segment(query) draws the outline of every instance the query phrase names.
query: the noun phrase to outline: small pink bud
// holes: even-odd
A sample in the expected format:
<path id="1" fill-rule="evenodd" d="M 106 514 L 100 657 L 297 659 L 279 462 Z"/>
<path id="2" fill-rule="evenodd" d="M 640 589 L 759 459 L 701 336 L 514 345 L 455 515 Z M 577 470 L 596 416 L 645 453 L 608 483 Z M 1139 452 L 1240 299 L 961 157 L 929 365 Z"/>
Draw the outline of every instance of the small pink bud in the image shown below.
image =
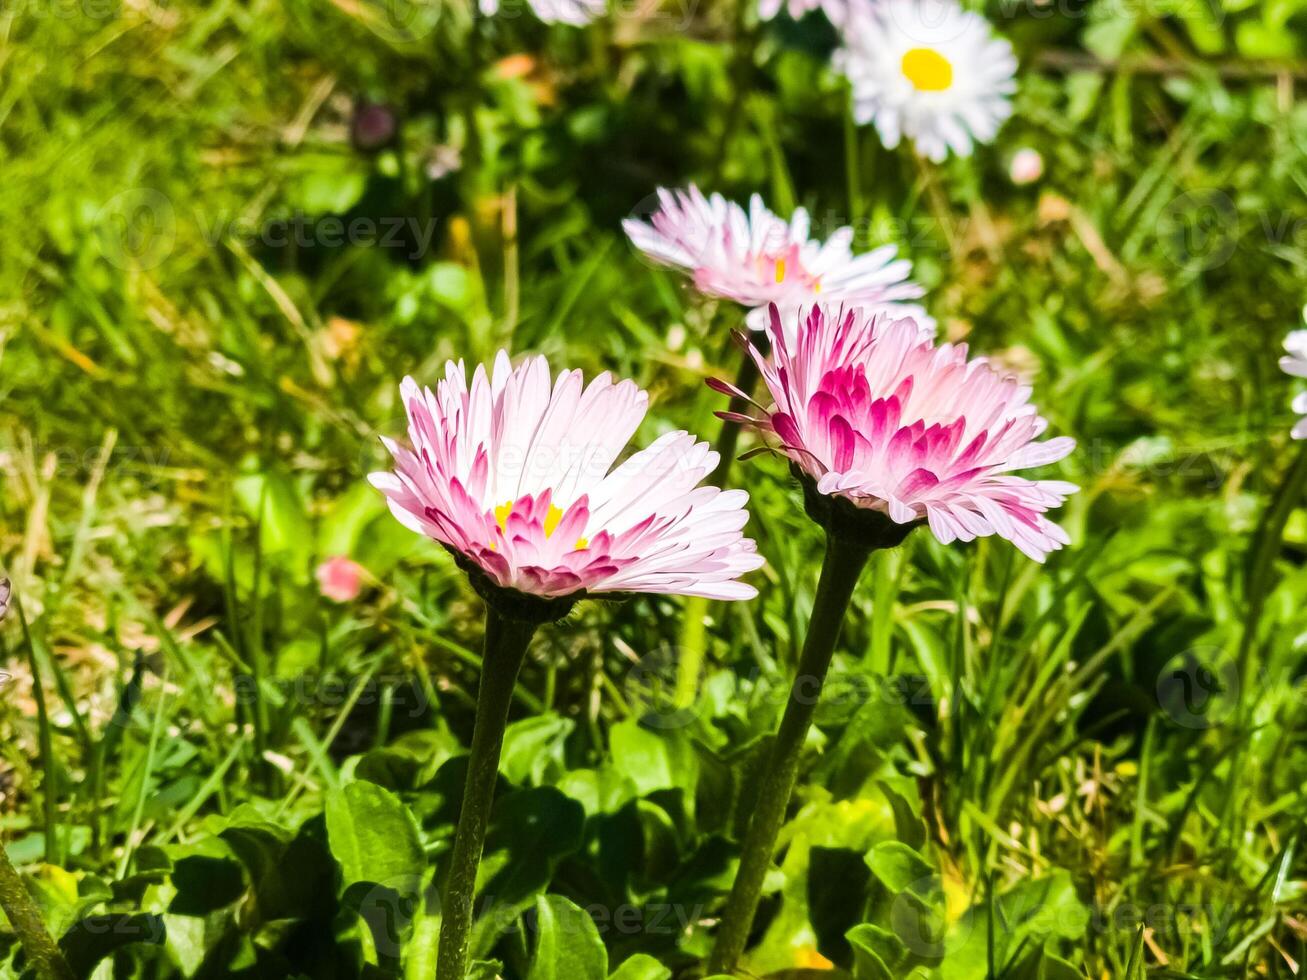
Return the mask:
<path id="1" fill-rule="evenodd" d="M 319 564 L 316 569 L 315 574 L 322 595 L 335 602 L 342 603 L 356 599 L 360 591 L 364 572 L 363 567 L 349 558 L 337 555 Z"/>
<path id="2" fill-rule="evenodd" d="M 1037 150 L 1028 147 L 1020 150 L 1014 155 L 1010 163 L 1010 178 L 1015 185 L 1026 185 L 1038 181 L 1043 174 L 1044 166 L 1042 156 Z"/>

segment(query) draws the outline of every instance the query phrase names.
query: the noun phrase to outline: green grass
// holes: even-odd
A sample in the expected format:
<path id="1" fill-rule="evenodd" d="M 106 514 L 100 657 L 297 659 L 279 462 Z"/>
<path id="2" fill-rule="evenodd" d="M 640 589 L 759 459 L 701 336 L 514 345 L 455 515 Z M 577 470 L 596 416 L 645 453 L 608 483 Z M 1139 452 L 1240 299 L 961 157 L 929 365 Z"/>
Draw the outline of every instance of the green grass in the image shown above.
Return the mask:
<path id="1" fill-rule="evenodd" d="M 639 443 L 671 427 L 716 433 L 705 377 L 735 375 L 737 310 L 707 302 L 633 254 L 619 227 L 656 186 L 688 183 L 810 208 L 821 231 L 855 222 L 861 248 L 895 240 L 912 260 L 942 330 L 1030 376 L 1052 429 L 1080 441 L 1060 472 L 1083 487 L 1060 516 L 1075 544 L 1041 569 L 998 540 L 943 548 L 922 532 L 867 571 L 842 642 L 747 964 L 760 976 L 831 961 L 862 979 L 887 957 L 930 977 L 1292 976 L 1306 957 L 1307 512 L 1278 347 L 1307 299 L 1307 140 L 1301 4 L 1171 4 L 987 10 L 1023 59 L 1015 114 L 993 146 L 935 169 L 846 125 L 843 87 L 823 66 L 832 36 L 820 17 L 735 34 L 734 7 L 708 3 L 680 17 L 551 31 L 528 16 L 486 22 L 475 46 L 466 9 L 418 7 L 410 37 L 387 28 L 387 4 L 298 0 L 17 6 L 0 10 L 0 554 L 28 618 L 5 622 L 0 709 L 0 826 L 51 930 L 97 978 L 429 976 L 436 932 L 431 884 L 448 853 L 480 662 L 481 607 L 450 560 L 394 523 L 363 476 L 385 464 L 377 435 L 402 433 L 399 378 L 433 379 L 446 357 L 488 358 L 499 345 L 638 379 L 653 398 Z M 660 598 L 582 607 L 538 636 L 516 692 L 473 952 L 515 976 L 662 976 L 645 955 L 688 977 L 707 953 L 751 802 L 760 747 L 777 722 L 812 602 L 822 543 L 780 463 L 735 463 L 730 481 L 752 491 L 750 529 L 768 559 L 755 603 L 710 609 L 694 706 L 674 703 L 683 603 Z M 366 154 L 348 140 L 355 100 L 393 105 L 403 133 L 398 148 Z M 342 553 L 371 573 L 361 601 L 337 606 L 317 593 L 314 565 Z M 403 248 L 325 245 L 331 217 L 418 229 Z M 1045 179 L 1021 189 L 1006 179 L 1007 158 L 1025 144 L 1044 154 Z M 434 180 L 424 176 L 444 145 L 460 147 L 462 166 Z M 310 228 L 317 245 L 281 244 L 288 219 Z M 0 975 L 22 973 L 14 945 Z"/>

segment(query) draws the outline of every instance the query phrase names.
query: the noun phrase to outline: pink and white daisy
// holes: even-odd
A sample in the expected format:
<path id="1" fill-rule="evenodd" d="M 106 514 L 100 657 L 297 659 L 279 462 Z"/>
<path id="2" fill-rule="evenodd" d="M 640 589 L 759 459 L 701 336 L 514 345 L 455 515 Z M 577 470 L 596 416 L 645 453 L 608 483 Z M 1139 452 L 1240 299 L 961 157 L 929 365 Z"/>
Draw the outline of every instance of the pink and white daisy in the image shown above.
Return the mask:
<path id="1" fill-rule="evenodd" d="M 491 372 L 478 365 L 469 388 L 464 363 L 450 361 L 434 392 L 406 378 L 401 388 L 409 422 L 409 448 L 384 439 L 394 461 L 394 471 L 371 474 L 370 481 L 386 495 L 392 514 L 404 525 L 436 541 L 500 588 L 551 599 L 598 593 L 669 593 L 721 599 L 751 599 L 757 590 L 737 579 L 762 564 L 753 541 L 744 536 L 746 492 L 698 485 L 718 463 L 718 455 L 686 432 L 668 432 L 614 468 L 613 464 L 647 413 L 648 394 L 630 380 L 616 382 L 605 372 L 586 385 L 579 370 L 564 371 L 552 379 L 546 359 L 534 356 L 513 369 L 506 352 L 499 352 Z"/>
<path id="2" fill-rule="evenodd" d="M 1063 481 L 1031 480 L 1012 473 L 1063 459 L 1076 445 L 1068 436 L 1035 443 L 1048 425 L 1029 401 L 1031 388 L 999 373 L 983 358 L 968 359 L 966 345 L 934 344 L 912 320 L 867 316 L 863 311 L 814 306 L 801 319 L 796 334 L 784 330 L 775 309 L 767 332 L 774 350 L 770 359 L 749 347 L 775 403 L 762 419 L 749 420 L 779 437 L 784 454 L 813 482 L 818 493 L 843 497 L 859 508 L 882 512 L 900 526 L 925 519 L 933 534 L 943 543 L 997 534 L 1038 562 L 1069 541 L 1063 530 L 1043 516 L 1078 488 Z M 732 386 L 716 381 L 715 388 L 733 393 Z"/>
<path id="3" fill-rule="evenodd" d="M 1284 346 L 1289 354 L 1281 358 L 1280 366 L 1283 371 L 1298 378 L 1307 378 L 1307 329 L 1302 329 L 1291 332 L 1285 339 Z M 1302 416 L 1292 430 L 1292 437 L 1296 439 L 1307 439 L 1307 392 L 1303 392 L 1296 397 L 1292 405 L 1294 412 Z M 1307 318 L 1307 309 L 1303 313 Z"/>
<path id="4" fill-rule="evenodd" d="M 898 258 L 895 245 L 885 245 L 857 256 L 852 253 L 853 228 L 840 227 L 823 242 L 810 238 L 810 219 L 806 210 L 798 207 L 787 222 L 765 207 L 759 194 L 751 197 L 749 211 L 715 193 L 708 198 L 694 185 L 683 191 L 657 190 L 660 206 L 647 222 L 627 218 L 622 225 L 634 245 L 656 262 L 690 272 L 697 290 L 708 295 L 729 299 L 752 309 L 747 322 L 754 331 L 766 329 L 768 304 L 776 304 L 786 319 L 813 302 L 845 303 L 900 316 L 912 315 L 933 331 L 934 323 L 919 305 L 902 303 L 922 296 L 925 290 L 910 279 L 911 261 Z"/>

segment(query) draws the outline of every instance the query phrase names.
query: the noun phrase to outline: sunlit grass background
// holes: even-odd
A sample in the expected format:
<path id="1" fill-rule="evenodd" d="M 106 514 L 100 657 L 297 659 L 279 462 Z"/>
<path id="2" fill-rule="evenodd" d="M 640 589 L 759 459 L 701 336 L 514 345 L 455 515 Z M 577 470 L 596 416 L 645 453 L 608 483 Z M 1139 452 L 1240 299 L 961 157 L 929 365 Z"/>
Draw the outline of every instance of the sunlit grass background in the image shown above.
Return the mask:
<path id="1" fill-rule="evenodd" d="M 1306 954 L 1307 521 L 1278 346 L 1307 299 L 1307 36 L 1303 1 L 1165 0 L 993 5 L 986 11 L 1023 60 L 1014 118 L 975 158 L 929 167 L 848 124 L 843 86 L 825 65 L 835 34 L 820 16 L 759 26 L 728 2 L 632 11 L 586 29 L 546 28 L 527 14 L 474 24 L 466 8 L 347 0 L 156 3 L 151 0 L 23 0 L 0 10 L 0 553 L 31 627 L 6 622 L 0 709 L 0 826 L 48 918 L 97 977 L 426 975 L 435 911 L 420 898 L 450 844 L 458 755 L 470 732 L 480 607 L 450 560 L 394 523 L 363 476 L 383 463 L 377 435 L 401 433 L 400 377 L 433 381 L 446 358 L 487 359 L 499 347 L 636 378 L 653 396 L 640 441 L 682 426 L 712 438 L 721 401 L 702 380 L 735 375 L 737 308 L 707 302 L 636 256 L 619 229 L 659 185 L 687 184 L 809 209 L 821 234 L 853 224 L 861 250 L 894 241 L 913 262 L 939 327 L 1029 379 L 1054 431 L 1080 441 L 1059 472 L 1083 487 L 1062 516 L 1075 544 L 1040 569 L 997 540 L 944 548 L 922 533 L 875 562 L 860 590 L 800 786 L 781 864 L 746 965 L 757 975 L 833 967 L 877 978 L 870 951 L 929 920 L 950 938 L 907 944 L 922 977 L 1295 976 Z M 593 976 L 628 965 L 628 978 L 690 972 L 706 951 L 730 875 L 762 739 L 775 727 L 810 606 L 821 545 L 780 462 L 759 458 L 731 469 L 753 496 L 751 530 L 768 560 L 755 603 L 710 607 L 701 631 L 675 599 L 587 606 L 538 638 L 519 688 L 483 897 L 510 914 L 482 919 L 475 952 L 513 977 L 545 977 L 542 908 L 589 908 L 607 960 L 581 926 L 560 931 Z M 319 594 L 314 567 L 342 555 L 368 570 L 360 598 L 338 605 Z M 343 857 L 341 827 L 380 827 L 368 862 Z M 1044 156 L 1043 179 L 1017 187 L 1007 165 L 1027 145 Z M 345 787 L 365 780 L 389 789 L 374 813 Z M 368 917 L 393 894 L 409 900 L 389 925 Z M 113 929 L 76 931 L 79 918 L 113 914 Z M 634 928 L 615 925 L 624 907 L 642 910 Z"/>

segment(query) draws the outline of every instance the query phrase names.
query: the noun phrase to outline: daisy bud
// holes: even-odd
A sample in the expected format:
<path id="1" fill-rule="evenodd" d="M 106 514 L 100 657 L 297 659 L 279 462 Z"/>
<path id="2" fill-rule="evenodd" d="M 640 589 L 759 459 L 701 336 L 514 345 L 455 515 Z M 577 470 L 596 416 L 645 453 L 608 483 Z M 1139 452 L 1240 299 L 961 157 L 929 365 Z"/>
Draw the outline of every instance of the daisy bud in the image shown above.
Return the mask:
<path id="1" fill-rule="evenodd" d="M 398 125 L 395 114 L 391 108 L 385 105 L 364 101 L 356 106 L 351 123 L 351 137 L 355 147 L 361 151 L 370 152 L 382 149 L 390 144 L 396 136 Z"/>
<path id="2" fill-rule="evenodd" d="M 1009 177 L 1015 185 L 1026 185 L 1036 182 L 1042 177 L 1044 167 L 1042 155 L 1035 149 L 1027 147 L 1019 150 L 1012 158 L 1009 169 Z"/>
<path id="3" fill-rule="evenodd" d="M 359 595 L 365 571 L 362 566 L 346 557 L 335 556 L 319 564 L 315 570 L 315 574 L 321 594 L 332 601 L 339 603 L 351 602 Z"/>

